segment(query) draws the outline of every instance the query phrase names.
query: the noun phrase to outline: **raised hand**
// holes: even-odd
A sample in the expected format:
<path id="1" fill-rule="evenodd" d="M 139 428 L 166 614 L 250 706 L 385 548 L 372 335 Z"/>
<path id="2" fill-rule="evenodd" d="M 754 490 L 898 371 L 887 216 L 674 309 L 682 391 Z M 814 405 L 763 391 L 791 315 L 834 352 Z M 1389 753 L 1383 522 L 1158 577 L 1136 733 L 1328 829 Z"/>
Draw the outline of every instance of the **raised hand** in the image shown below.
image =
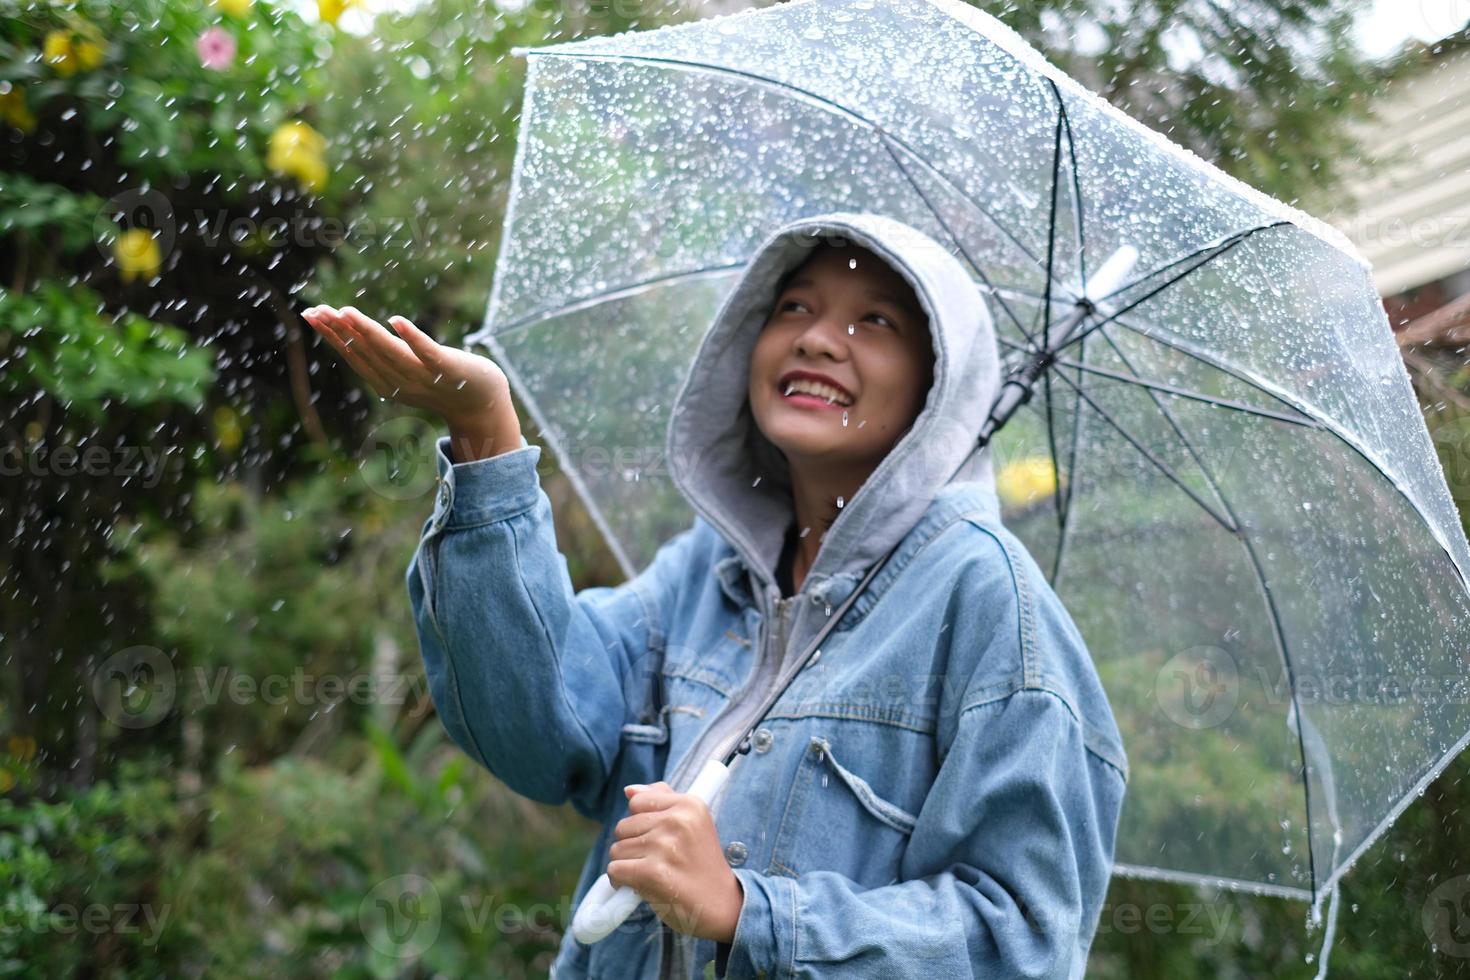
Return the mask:
<path id="1" fill-rule="evenodd" d="M 490 359 L 458 348 L 438 344 L 401 315 L 388 318 L 393 331 L 349 305 L 338 309 L 323 304 L 304 310 L 302 317 L 335 348 L 350 367 L 365 380 L 379 397 L 432 411 L 448 423 L 457 463 L 481 458 L 516 447 L 520 438 L 519 424 L 511 403 L 508 381 L 503 371 Z"/>

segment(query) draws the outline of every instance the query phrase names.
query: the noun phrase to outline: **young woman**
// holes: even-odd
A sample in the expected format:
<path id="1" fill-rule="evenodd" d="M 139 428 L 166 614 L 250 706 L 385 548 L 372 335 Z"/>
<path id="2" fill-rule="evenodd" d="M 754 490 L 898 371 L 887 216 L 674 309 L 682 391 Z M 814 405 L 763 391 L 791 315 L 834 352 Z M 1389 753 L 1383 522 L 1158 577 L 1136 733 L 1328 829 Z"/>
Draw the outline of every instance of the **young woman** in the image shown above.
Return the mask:
<path id="1" fill-rule="evenodd" d="M 666 447 L 671 475 L 697 515 L 633 581 L 573 592 L 535 469 L 541 449 L 522 438 L 503 374 L 487 359 L 435 343 L 398 316 L 391 332 L 353 309 L 314 308 L 305 315 L 380 394 L 439 412 L 450 430 L 437 444 L 441 491 L 406 576 L 433 698 L 448 732 L 471 756 L 518 792 L 546 803 L 568 802 L 603 827 L 576 889 L 577 904 L 602 871 L 646 900 L 618 930 L 589 948 L 567 934 L 552 969 L 554 977 L 1080 977 L 1108 884 L 1127 765 L 1117 728 L 1082 638 L 1031 556 L 1000 520 L 989 449 L 972 450 L 1001 381 L 996 340 L 982 295 L 957 258 L 919 230 L 880 215 L 839 212 L 788 222 L 759 245 L 707 331 L 673 407 Z M 737 746 L 743 749 L 710 807 L 685 792 L 704 760 Z M 758 718 L 762 697 L 790 680 L 774 707 Z M 892 549 L 892 556 L 850 604 L 861 580 Z"/>

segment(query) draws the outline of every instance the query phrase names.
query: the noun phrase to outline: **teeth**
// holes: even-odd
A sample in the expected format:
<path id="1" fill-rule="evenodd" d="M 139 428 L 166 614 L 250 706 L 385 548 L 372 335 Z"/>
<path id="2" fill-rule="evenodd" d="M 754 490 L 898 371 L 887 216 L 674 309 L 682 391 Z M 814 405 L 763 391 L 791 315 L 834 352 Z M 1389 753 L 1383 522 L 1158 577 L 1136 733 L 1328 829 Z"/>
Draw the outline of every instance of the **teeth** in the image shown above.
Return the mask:
<path id="1" fill-rule="evenodd" d="M 784 394 L 788 396 L 794 392 L 799 392 L 813 395 L 824 399 L 830 404 L 845 406 L 851 404 L 849 400 L 834 387 L 807 379 L 797 379 L 787 383 Z"/>

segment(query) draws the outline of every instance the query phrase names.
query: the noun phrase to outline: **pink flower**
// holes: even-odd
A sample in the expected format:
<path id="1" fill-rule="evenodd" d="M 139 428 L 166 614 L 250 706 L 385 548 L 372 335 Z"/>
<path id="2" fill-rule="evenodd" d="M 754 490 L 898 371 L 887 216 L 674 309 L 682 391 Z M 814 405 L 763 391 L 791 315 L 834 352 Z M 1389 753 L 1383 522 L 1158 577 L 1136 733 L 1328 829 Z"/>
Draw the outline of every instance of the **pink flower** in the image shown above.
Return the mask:
<path id="1" fill-rule="evenodd" d="M 205 68 L 216 70 L 222 70 L 232 65 L 236 52 L 236 43 L 232 34 L 218 26 L 212 26 L 201 34 L 196 41 L 196 49 Z"/>

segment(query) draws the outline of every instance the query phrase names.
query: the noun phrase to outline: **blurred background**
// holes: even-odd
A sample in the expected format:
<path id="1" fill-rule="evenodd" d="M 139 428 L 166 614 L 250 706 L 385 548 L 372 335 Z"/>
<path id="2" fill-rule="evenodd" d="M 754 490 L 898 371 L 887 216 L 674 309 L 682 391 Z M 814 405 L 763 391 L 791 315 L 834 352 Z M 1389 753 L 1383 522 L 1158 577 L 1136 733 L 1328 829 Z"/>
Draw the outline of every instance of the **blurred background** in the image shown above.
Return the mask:
<path id="1" fill-rule="evenodd" d="M 443 343 L 459 344 L 485 314 L 512 165 L 525 65 L 509 49 L 729 13 L 747 3 L 652 0 L 31 0 L 0 0 L 0 976 L 524 977 L 546 975 L 595 826 L 574 813 L 517 798 L 448 742 L 428 696 L 402 577 L 433 501 L 435 419 L 377 400 L 298 317 L 310 304 L 354 305 L 380 320 L 402 313 Z M 1457 504 L 1470 494 L 1470 0 L 1054 0 L 981 3 L 1086 85 L 1237 177 L 1338 225 L 1368 257 Z M 1470 759 L 1456 761 L 1346 877 L 1332 969 L 1336 977 L 1470 976 Z M 1298 902 L 1115 878 L 1090 960 L 1090 977 L 1309 977 L 1321 936 Z M 540 471 L 575 586 L 616 584 L 620 571 L 547 451 Z M 999 474 L 1010 507 L 1050 488 L 1025 472 Z M 1211 772 L 1185 774 L 1210 793 Z"/>

